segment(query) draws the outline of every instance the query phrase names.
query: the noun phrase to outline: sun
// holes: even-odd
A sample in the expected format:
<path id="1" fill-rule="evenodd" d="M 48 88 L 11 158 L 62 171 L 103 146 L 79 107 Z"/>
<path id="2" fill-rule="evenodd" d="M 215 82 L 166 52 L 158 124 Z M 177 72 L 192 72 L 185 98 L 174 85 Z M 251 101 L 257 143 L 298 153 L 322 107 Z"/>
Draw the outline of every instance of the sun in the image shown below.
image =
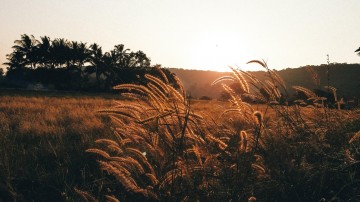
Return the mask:
<path id="1" fill-rule="evenodd" d="M 223 72 L 230 71 L 228 66 L 232 66 L 236 67 L 235 65 L 243 66 L 249 60 L 250 54 L 249 46 L 241 37 L 230 32 L 217 31 L 215 32 L 210 32 L 204 33 L 196 39 L 197 40 L 193 43 L 193 47 L 191 51 L 191 65 L 197 69 L 217 71 Z"/>

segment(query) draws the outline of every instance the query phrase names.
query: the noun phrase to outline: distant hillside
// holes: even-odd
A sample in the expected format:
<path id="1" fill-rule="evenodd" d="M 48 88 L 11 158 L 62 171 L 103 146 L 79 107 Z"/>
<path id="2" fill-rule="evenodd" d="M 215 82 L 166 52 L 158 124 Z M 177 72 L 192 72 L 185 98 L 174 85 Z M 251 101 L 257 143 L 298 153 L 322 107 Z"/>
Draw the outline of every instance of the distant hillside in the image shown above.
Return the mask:
<path id="1" fill-rule="evenodd" d="M 211 83 L 216 79 L 222 76 L 231 75 L 231 73 L 227 72 L 204 71 L 198 70 L 188 70 L 171 68 L 170 71 L 176 74 L 180 78 L 189 94 L 194 97 L 198 98 L 202 96 L 208 96 L 217 99 L 222 91 L 221 85 L 211 86 Z M 330 64 L 329 68 L 330 70 L 330 85 L 338 89 L 338 95 L 350 98 L 354 96 L 360 98 L 360 64 Z M 299 85 L 311 89 L 317 88 L 309 72 L 303 67 L 297 68 L 288 68 L 277 72 L 283 78 L 289 90 L 294 85 Z M 320 86 L 322 87 L 327 85 L 327 65 L 321 65 L 319 66 L 311 66 L 320 77 Z M 260 79 L 263 80 L 267 79 L 267 73 L 263 71 L 251 72 Z M 292 93 L 291 89 L 289 93 Z"/>
<path id="2" fill-rule="evenodd" d="M 180 79 L 182 81 L 185 88 L 188 94 L 196 98 L 198 98 L 202 96 L 208 96 L 214 98 L 218 98 L 222 90 L 222 89 L 221 85 L 219 85 L 211 86 L 211 83 L 218 78 L 222 76 L 229 75 L 232 73 L 226 72 L 205 71 L 199 70 L 191 70 L 171 68 L 170 71 L 176 74 Z"/>

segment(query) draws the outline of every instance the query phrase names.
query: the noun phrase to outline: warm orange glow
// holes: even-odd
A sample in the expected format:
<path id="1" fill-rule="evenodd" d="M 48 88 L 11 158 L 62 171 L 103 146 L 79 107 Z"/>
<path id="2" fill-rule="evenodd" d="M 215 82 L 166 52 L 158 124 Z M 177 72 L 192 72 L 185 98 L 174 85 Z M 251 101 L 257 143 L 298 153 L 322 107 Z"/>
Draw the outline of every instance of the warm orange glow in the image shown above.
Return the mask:
<path id="1" fill-rule="evenodd" d="M 197 67 L 204 69 L 212 70 L 217 71 L 231 71 L 228 67 L 229 65 L 235 67 L 235 65 L 244 66 L 249 57 L 250 47 L 247 43 L 243 40 L 241 35 L 237 35 L 234 33 L 222 31 L 216 31 L 212 32 L 208 32 L 198 37 L 198 40 L 193 43 L 195 45 L 191 51 L 191 59 L 190 63 Z"/>

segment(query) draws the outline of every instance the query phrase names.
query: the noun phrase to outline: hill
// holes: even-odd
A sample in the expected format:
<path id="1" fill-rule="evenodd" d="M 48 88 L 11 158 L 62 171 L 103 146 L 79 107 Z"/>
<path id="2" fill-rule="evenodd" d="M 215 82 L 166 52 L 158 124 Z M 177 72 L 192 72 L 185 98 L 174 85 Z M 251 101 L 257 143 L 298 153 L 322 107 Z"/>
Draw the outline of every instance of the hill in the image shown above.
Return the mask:
<path id="1" fill-rule="evenodd" d="M 195 70 L 181 69 L 171 68 L 170 71 L 178 76 L 182 82 L 188 94 L 192 96 L 193 97 L 198 98 L 202 96 L 208 96 L 214 98 L 215 98 L 219 97 L 220 93 L 221 93 L 222 89 L 221 85 L 218 85 L 212 86 L 211 83 L 218 78 L 227 75 L 231 75 L 231 73 L 229 72 L 221 72 L 211 71 Z"/>
<path id="2" fill-rule="evenodd" d="M 337 88 L 339 96 L 343 96 L 349 98 L 356 97 L 360 97 L 360 81 L 359 77 L 360 73 L 360 64 L 333 64 L 328 65 L 311 66 L 318 75 L 320 79 L 320 87 L 327 86 L 328 79 L 327 74 L 327 70 L 329 66 L 329 85 Z M 202 96 L 208 96 L 217 99 L 222 91 L 221 85 L 212 86 L 211 83 L 216 79 L 223 76 L 232 74 L 229 72 L 217 72 L 213 71 L 191 70 L 171 68 L 169 70 L 177 75 L 182 81 L 189 95 L 198 98 Z M 294 68 L 289 68 L 278 71 L 277 72 L 283 79 L 288 89 L 292 86 L 297 85 L 312 89 L 318 88 L 312 78 L 311 74 L 307 71 L 305 65 L 304 67 Z M 267 79 L 267 73 L 263 71 L 250 72 L 261 80 Z M 293 92 L 290 89 L 290 94 Z"/>

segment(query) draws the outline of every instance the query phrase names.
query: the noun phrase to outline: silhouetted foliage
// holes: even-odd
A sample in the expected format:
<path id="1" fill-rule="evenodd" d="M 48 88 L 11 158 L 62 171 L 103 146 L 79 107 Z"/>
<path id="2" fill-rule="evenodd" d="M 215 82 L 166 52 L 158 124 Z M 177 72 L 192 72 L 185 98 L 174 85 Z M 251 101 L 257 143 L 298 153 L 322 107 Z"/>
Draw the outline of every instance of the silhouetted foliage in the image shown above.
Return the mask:
<path id="1" fill-rule="evenodd" d="M 4 86 L 6 83 L 6 81 L 4 75 L 4 71 L 1 67 L 0 69 L 0 86 Z"/>
<path id="2" fill-rule="evenodd" d="M 354 52 L 358 52 L 357 53 L 360 57 L 360 47 Z"/>
<path id="3" fill-rule="evenodd" d="M 124 44 L 115 45 L 113 50 L 104 53 L 98 44 L 94 43 L 89 46 L 85 43 L 59 38 L 52 40 L 46 36 L 40 37 L 39 41 L 32 35 L 23 34 L 20 39 L 14 42 L 13 52 L 7 55 L 8 62 L 4 63 L 7 67 L 6 77 L 10 86 L 24 88 L 31 84 L 40 83 L 49 89 L 68 90 L 95 90 L 106 91 L 111 90 L 112 86 L 122 83 L 140 83 L 145 82 L 144 75 L 149 73 L 154 74 L 160 74 L 151 65 L 151 61 L 143 51 L 133 52 L 125 48 Z M 171 76 L 170 72 L 167 69 L 166 73 Z"/>

